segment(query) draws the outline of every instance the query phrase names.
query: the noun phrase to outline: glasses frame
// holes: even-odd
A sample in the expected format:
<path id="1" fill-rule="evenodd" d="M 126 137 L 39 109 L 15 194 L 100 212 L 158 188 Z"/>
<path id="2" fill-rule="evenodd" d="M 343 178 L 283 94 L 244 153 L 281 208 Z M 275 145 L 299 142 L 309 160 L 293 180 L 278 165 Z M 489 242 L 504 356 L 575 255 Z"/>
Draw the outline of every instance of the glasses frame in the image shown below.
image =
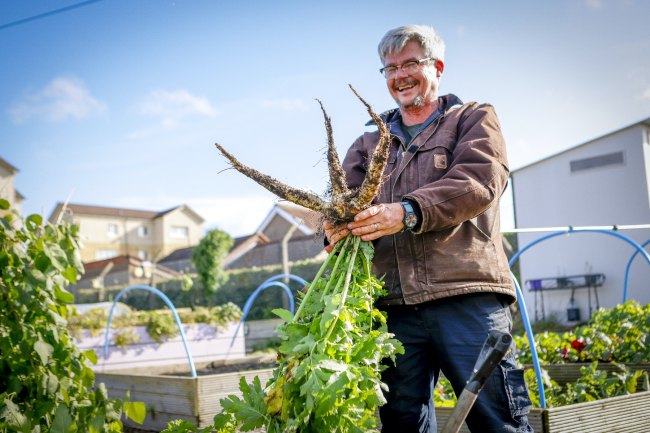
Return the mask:
<path id="1" fill-rule="evenodd" d="M 388 78 L 395 75 L 399 69 L 403 69 L 405 65 L 408 65 L 412 63 L 417 67 L 421 67 L 422 63 L 433 60 L 433 61 L 437 61 L 437 59 L 433 57 L 428 57 L 414 60 L 410 60 L 399 65 L 390 65 L 380 68 L 379 71 L 385 78 Z M 388 69 L 395 68 L 394 73 L 389 73 Z"/>

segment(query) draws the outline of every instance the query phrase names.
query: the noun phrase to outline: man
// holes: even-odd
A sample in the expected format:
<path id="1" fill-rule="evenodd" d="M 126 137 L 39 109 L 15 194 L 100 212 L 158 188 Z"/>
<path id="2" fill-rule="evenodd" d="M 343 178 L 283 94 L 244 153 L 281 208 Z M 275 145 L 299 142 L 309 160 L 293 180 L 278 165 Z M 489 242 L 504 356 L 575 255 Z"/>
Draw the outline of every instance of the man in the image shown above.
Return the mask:
<path id="1" fill-rule="evenodd" d="M 438 88 L 444 69 L 444 43 L 430 26 L 409 25 L 390 30 L 379 43 L 379 53 L 388 89 L 399 108 L 381 114 L 391 130 L 392 147 L 382 186 L 373 206 L 361 212 L 345 227 L 334 227 L 327 221 L 324 226 L 330 249 L 335 243 L 351 233 L 375 244 L 374 273 L 383 277 L 388 294 L 378 301 L 378 307 L 387 312 L 389 330 L 404 344 L 405 353 L 381 375 L 389 388 L 386 405 L 380 409 L 383 433 L 436 432 L 436 426 L 431 393 L 441 371 L 449 379 L 457 395 L 462 391 L 490 330 L 510 331 L 512 323 L 508 307 L 516 298 L 506 257 L 502 247 L 499 220 L 499 199 L 507 185 L 508 171 L 505 145 L 495 111 L 490 105 L 464 104 L 454 95 L 438 96 Z M 532 432 L 527 420 L 530 403 L 522 371 L 516 367 L 511 353 L 497 366 L 466 420 L 471 432 Z M 368 159 L 378 142 L 378 131 L 364 133 L 350 148 L 343 163 L 349 185 L 357 188 L 364 178 Z"/>

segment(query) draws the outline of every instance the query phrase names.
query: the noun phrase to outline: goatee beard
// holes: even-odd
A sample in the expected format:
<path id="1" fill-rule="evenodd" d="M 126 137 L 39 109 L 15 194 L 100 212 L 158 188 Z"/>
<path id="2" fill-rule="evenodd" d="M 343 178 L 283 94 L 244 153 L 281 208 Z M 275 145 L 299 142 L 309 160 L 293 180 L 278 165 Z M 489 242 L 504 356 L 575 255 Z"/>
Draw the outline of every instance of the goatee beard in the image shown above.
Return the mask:
<path id="1" fill-rule="evenodd" d="M 411 103 L 407 105 L 405 104 L 400 103 L 399 106 L 402 109 L 417 108 L 421 108 L 424 104 L 424 99 L 421 95 L 417 95 Z"/>

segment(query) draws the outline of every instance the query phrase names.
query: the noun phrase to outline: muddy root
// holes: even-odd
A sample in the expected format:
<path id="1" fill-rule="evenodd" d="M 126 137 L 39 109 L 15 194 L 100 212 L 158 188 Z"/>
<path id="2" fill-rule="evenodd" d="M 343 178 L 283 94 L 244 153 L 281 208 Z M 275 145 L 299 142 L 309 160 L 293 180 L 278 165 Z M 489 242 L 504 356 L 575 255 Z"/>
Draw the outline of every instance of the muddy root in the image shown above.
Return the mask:
<path id="1" fill-rule="evenodd" d="M 326 213 L 331 206 L 317 195 L 300 189 L 289 186 L 274 178 L 243 164 L 227 151 L 219 144 L 215 142 L 215 145 L 220 152 L 230 163 L 236 170 L 253 180 L 274 194 L 283 199 L 318 212 Z"/>
<path id="2" fill-rule="evenodd" d="M 372 109 L 370 105 L 359 95 L 352 85 L 348 85 L 357 97 L 366 107 L 369 114 L 379 129 L 380 140 L 373 154 L 365 177 L 361 187 L 357 195 L 351 202 L 351 206 L 359 211 L 369 207 L 372 201 L 377 194 L 381 185 L 383 173 L 388 160 L 390 149 L 391 139 L 390 132 L 387 126 L 381 119 Z"/>

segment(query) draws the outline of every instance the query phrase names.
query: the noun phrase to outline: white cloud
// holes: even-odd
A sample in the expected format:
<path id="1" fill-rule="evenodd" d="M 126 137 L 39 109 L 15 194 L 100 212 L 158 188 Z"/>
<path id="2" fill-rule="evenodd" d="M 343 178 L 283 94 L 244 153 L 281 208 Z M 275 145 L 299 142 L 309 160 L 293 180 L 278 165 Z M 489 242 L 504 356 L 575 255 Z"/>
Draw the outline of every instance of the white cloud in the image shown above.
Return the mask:
<path id="1" fill-rule="evenodd" d="M 178 126 L 183 119 L 194 117 L 206 117 L 211 118 L 216 117 L 218 113 L 207 98 L 193 95 L 185 90 L 177 90 L 173 91 L 165 90 L 155 90 L 148 94 L 138 106 L 138 112 L 145 116 L 158 119 L 162 128 L 173 128 Z"/>
<path id="2" fill-rule="evenodd" d="M 261 107 L 263 108 L 276 109 L 287 112 L 302 111 L 306 109 L 306 106 L 303 100 L 298 98 L 292 99 L 284 98 L 279 99 L 266 99 L 261 102 Z"/>
<path id="3" fill-rule="evenodd" d="M 28 94 L 24 98 L 9 109 L 10 114 L 15 123 L 22 123 L 32 118 L 43 119 L 54 122 L 60 122 L 70 118 L 81 119 L 105 111 L 107 106 L 92 96 L 82 81 L 76 78 L 64 77 L 59 77 L 54 79 L 43 89 L 37 92 Z"/>

